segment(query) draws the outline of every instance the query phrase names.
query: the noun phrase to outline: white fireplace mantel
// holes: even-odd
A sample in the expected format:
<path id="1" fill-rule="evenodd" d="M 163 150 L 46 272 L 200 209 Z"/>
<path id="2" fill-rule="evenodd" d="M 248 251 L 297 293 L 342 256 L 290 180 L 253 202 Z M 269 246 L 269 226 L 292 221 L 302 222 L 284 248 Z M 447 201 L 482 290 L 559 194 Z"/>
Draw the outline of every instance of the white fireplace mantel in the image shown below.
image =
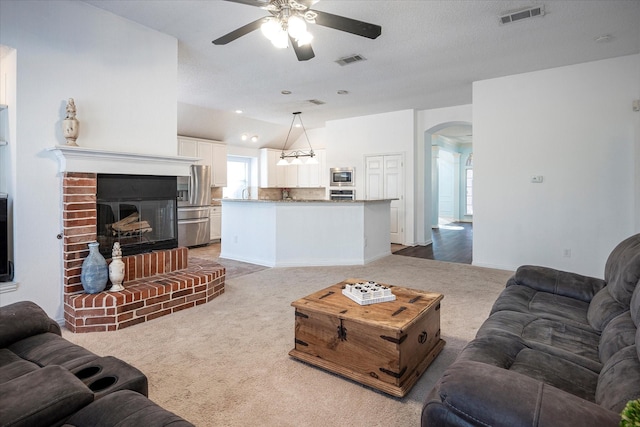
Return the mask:
<path id="1" fill-rule="evenodd" d="M 59 162 L 59 172 L 100 173 L 171 176 L 187 176 L 191 173 L 189 166 L 197 162 L 199 158 L 180 156 L 172 156 L 109 151 L 91 148 L 59 145 L 46 150 L 54 153 Z"/>

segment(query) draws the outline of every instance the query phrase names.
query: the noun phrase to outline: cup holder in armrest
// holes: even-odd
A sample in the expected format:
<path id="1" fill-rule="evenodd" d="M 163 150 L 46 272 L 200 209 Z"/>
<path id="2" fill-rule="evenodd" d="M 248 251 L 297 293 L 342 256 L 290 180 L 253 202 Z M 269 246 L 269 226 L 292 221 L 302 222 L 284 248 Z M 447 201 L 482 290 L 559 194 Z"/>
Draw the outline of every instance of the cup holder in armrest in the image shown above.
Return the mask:
<path id="1" fill-rule="evenodd" d="M 118 378 L 114 376 L 105 376 L 89 384 L 88 387 L 95 393 L 99 392 L 108 388 L 118 382 Z"/>
<path id="2" fill-rule="evenodd" d="M 135 391 L 146 396 L 148 395 L 148 385 L 146 376 L 140 371 L 134 367 L 123 361 L 111 356 L 99 357 L 83 365 L 76 367 L 72 371 L 94 394 L 96 400 L 115 391 L 126 389 Z"/>
<path id="3" fill-rule="evenodd" d="M 84 368 L 79 371 L 75 373 L 75 376 L 81 380 L 92 377 L 102 371 L 102 367 L 98 366 L 91 366 Z"/>

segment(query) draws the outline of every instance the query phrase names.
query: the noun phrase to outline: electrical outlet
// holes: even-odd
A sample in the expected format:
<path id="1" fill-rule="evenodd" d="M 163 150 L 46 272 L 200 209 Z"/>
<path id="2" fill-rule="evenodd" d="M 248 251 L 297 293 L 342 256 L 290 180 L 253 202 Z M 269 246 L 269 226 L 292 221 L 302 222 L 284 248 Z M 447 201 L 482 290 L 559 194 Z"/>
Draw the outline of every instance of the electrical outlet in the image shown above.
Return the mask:
<path id="1" fill-rule="evenodd" d="M 531 177 L 531 182 L 534 183 L 542 183 L 543 181 L 543 176 L 541 175 L 536 175 Z"/>

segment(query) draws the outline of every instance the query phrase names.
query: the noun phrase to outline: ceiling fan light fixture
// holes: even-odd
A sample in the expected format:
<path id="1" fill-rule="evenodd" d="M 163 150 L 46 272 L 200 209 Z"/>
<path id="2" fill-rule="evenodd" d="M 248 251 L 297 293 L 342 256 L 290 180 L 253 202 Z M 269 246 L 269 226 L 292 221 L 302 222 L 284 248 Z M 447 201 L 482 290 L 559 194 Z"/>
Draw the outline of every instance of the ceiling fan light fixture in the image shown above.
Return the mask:
<path id="1" fill-rule="evenodd" d="M 265 21 L 261 24 L 260 28 L 262 33 L 267 39 L 272 40 L 275 36 L 281 29 L 279 22 L 274 18 L 270 17 L 265 19 Z"/>
<path id="2" fill-rule="evenodd" d="M 288 18 L 287 25 L 289 35 L 294 39 L 298 39 L 307 33 L 307 27 L 306 23 L 304 19 L 298 15 L 293 15 Z"/>
<path id="3" fill-rule="evenodd" d="M 305 31 L 305 33 L 304 33 L 297 38 L 297 43 L 299 47 L 306 46 L 304 45 L 309 45 L 313 39 L 313 35 L 310 33 Z"/>
<path id="4" fill-rule="evenodd" d="M 281 29 L 278 33 L 276 33 L 272 39 L 270 39 L 273 46 L 280 49 L 283 49 L 288 47 L 288 36 L 287 32 Z"/>
<path id="5" fill-rule="evenodd" d="M 381 35 L 382 26 L 325 12 L 309 9 L 319 0 L 225 0 L 227 1 L 262 8 L 269 12 L 271 16 L 260 18 L 234 30 L 212 41 L 213 45 L 225 45 L 259 28 L 276 48 L 287 48 L 290 40 L 298 61 L 308 61 L 316 56 L 310 44 L 313 37 L 307 30 L 308 24 L 313 24 L 341 31 L 370 39 L 375 39 Z"/>

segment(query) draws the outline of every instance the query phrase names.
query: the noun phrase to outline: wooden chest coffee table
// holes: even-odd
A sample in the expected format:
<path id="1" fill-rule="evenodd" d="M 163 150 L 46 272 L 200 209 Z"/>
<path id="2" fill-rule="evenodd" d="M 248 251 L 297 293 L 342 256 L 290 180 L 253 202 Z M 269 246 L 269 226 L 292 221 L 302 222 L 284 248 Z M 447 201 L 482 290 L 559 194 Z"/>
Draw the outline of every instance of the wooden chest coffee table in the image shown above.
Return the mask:
<path id="1" fill-rule="evenodd" d="M 364 282 L 359 279 L 349 279 L 295 301 L 291 304 L 295 309 L 295 348 L 288 353 L 292 357 L 343 376 L 397 397 L 404 397 L 445 345 L 445 341 L 440 338 L 440 302 L 443 298 L 442 294 L 432 293 L 395 286 L 386 285 L 396 297 L 396 301 L 384 302 L 368 305 L 360 305 L 341 293 L 346 284 Z"/>

